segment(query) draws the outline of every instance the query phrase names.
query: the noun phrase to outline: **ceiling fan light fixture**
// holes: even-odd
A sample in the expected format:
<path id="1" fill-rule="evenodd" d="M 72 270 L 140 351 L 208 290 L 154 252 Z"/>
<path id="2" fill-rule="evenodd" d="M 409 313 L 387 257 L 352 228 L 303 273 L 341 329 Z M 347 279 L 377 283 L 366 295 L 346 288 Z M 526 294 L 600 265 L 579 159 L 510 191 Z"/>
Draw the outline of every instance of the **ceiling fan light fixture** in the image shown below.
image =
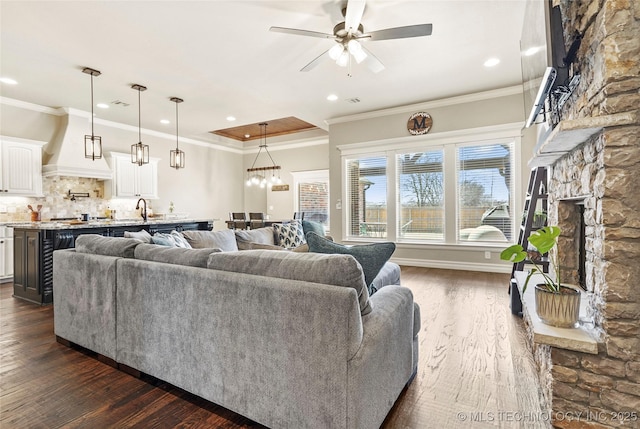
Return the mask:
<path id="1" fill-rule="evenodd" d="M 367 58 L 367 55 L 362 46 L 357 40 L 351 38 L 347 44 L 348 51 L 349 51 L 356 61 L 359 64 Z"/>
<path id="2" fill-rule="evenodd" d="M 340 56 L 344 51 L 344 46 L 341 44 L 335 44 L 328 52 L 329 57 L 336 62 Z"/>
<path id="3" fill-rule="evenodd" d="M 337 65 L 341 67 L 345 67 L 348 65 L 349 57 L 349 53 L 347 50 L 343 50 L 342 52 L 336 61 Z"/>

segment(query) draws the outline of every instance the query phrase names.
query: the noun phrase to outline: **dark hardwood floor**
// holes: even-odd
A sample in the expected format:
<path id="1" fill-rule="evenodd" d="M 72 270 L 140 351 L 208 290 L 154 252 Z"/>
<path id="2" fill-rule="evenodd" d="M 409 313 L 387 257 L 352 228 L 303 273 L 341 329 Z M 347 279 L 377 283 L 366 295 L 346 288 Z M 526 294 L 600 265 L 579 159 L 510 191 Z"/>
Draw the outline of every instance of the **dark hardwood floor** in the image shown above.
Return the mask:
<path id="1" fill-rule="evenodd" d="M 402 267 L 402 283 L 411 288 L 421 308 L 420 357 L 417 375 L 412 384 L 403 392 L 385 421 L 383 428 L 446 428 L 471 427 L 538 428 L 548 426 L 534 417 L 540 414 L 539 394 L 531 354 L 527 348 L 521 320 L 511 315 L 508 306 L 507 275 L 410 267 Z M 157 380 L 136 378 L 101 362 L 89 353 L 57 344 L 53 331 L 53 306 L 36 306 L 12 297 L 12 283 L 0 284 L 0 428 L 192 428 L 262 428 L 262 426 L 230 411 Z"/>

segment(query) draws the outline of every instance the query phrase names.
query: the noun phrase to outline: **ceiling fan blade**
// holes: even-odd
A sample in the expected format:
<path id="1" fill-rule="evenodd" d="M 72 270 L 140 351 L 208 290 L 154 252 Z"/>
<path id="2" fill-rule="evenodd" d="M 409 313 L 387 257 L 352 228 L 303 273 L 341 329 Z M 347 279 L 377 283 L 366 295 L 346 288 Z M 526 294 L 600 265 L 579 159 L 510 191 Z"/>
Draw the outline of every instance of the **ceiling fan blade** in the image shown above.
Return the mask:
<path id="1" fill-rule="evenodd" d="M 383 40 L 418 37 L 432 35 L 432 24 L 418 24 L 420 25 L 415 25 L 391 28 L 370 32 L 362 36 L 361 38 L 368 37 L 372 40 Z"/>
<path id="2" fill-rule="evenodd" d="M 381 61 L 369 50 L 362 46 L 362 49 L 366 52 L 367 56 L 363 61 L 366 66 L 374 73 L 378 73 L 386 68 Z"/>
<path id="3" fill-rule="evenodd" d="M 332 34 L 324 33 L 312 31 L 282 27 L 278 27 L 272 26 L 269 30 L 273 32 L 277 32 L 296 35 L 315 37 L 322 38 L 333 39 L 336 37 Z"/>
<path id="4" fill-rule="evenodd" d="M 328 54 L 329 50 L 327 50 L 303 67 L 300 71 L 302 72 L 306 72 L 311 70 L 317 66 L 324 58 L 324 57 L 328 57 Z"/>
<path id="5" fill-rule="evenodd" d="M 345 17 L 345 28 L 347 31 L 356 32 L 360 24 L 363 15 L 366 2 L 365 0 L 348 0 L 347 7 Z"/>

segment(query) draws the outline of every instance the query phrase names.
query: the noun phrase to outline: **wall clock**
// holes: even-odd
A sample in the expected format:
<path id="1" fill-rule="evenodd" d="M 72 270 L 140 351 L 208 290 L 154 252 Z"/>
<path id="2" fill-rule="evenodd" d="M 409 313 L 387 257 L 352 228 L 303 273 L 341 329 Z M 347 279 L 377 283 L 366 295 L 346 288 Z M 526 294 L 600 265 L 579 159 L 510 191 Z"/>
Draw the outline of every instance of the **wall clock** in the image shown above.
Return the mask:
<path id="1" fill-rule="evenodd" d="M 428 113 L 424 112 L 418 112 L 411 115 L 407 123 L 407 129 L 411 135 L 421 135 L 425 134 L 429 132 L 433 124 L 432 117 Z"/>

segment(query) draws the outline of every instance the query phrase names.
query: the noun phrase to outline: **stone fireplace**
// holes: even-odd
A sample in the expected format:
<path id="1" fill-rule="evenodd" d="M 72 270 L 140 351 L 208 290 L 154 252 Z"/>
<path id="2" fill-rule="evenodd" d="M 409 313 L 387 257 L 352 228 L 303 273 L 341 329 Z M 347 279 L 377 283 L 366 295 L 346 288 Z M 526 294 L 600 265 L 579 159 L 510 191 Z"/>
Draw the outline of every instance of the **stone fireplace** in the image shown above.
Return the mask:
<path id="1" fill-rule="evenodd" d="M 558 247 L 562 277 L 572 283 L 584 282 L 587 311 L 581 327 L 598 342 L 597 351 L 587 352 L 535 342 L 531 334 L 534 354 L 539 370 L 543 395 L 551 413 L 554 426 L 562 428 L 640 428 L 640 0 L 599 0 L 588 2 L 558 0 L 564 21 L 565 35 L 579 32 L 583 37 L 574 68 L 581 76 L 580 83 L 563 108 L 560 123 L 536 149 L 531 165 L 547 165 L 549 169 L 549 224 L 558 224 L 563 230 Z"/>

